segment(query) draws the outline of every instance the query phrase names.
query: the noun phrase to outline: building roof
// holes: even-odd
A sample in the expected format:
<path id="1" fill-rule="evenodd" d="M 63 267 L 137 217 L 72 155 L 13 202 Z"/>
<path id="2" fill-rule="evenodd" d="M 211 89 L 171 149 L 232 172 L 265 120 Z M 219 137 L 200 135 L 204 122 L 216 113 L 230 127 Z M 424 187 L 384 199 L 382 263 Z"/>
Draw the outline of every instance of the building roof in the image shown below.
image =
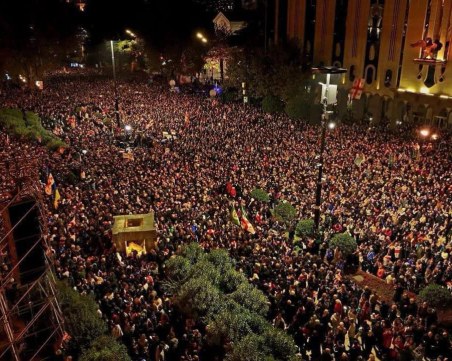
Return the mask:
<path id="1" fill-rule="evenodd" d="M 247 25 L 246 21 L 242 20 L 231 20 L 231 18 L 226 16 L 223 12 L 220 11 L 213 20 L 216 29 L 223 29 L 229 31 L 227 32 L 235 33 L 245 28 Z"/>
<path id="2" fill-rule="evenodd" d="M 145 214 L 123 215 L 114 216 L 114 224 L 112 230 L 112 234 L 116 235 L 120 233 L 131 232 L 143 232 L 155 230 L 154 217 L 154 212 Z"/>

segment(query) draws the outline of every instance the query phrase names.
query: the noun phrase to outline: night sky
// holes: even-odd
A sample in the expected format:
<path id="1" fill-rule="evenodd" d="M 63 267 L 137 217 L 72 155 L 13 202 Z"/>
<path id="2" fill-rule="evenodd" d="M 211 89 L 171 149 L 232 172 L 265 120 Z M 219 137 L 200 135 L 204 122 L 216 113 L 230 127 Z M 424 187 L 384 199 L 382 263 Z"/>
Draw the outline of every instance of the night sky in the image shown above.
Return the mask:
<path id="1" fill-rule="evenodd" d="M 33 31 L 38 31 L 51 37 L 63 37 L 71 33 L 79 26 L 83 26 L 90 33 L 90 43 L 94 45 L 106 40 L 124 38 L 124 29 L 129 28 L 142 37 L 152 46 L 162 51 L 172 43 L 176 42 L 182 45 L 192 37 L 194 31 L 212 28 L 211 22 L 215 14 L 211 11 L 206 11 L 205 7 L 194 0 L 89 0 L 85 12 L 81 12 L 64 0 L 23 0 L 19 1 L 3 0 L 0 3 L 0 45 L 13 42 L 20 38 L 29 36 L 31 23 L 34 27 Z"/>

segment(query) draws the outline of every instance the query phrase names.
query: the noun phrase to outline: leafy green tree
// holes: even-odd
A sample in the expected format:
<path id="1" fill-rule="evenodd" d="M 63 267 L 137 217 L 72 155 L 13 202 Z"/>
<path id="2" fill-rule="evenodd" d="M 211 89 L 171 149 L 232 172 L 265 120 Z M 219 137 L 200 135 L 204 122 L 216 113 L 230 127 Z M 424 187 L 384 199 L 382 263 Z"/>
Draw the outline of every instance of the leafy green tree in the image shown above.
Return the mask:
<path id="1" fill-rule="evenodd" d="M 227 340 L 235 342 L 252 333 L 262 333 L 268 325 L 268 322 L 261 316 L 251 311 L 234 301 L 223 302 L 222 306 L 218 308 L 218 312 L 210 314 L 208 318 L 207 331 L 210 344 L 211 343 L 221 345 Z"/>
<path id="2" fill-rule="evenodd" d="M 284 110 L 284 105 L 282 101 L 276 96 L 272 95 L 268 95 L 263 98 L 262 103 L 262 108 L 264 112 L 271 113 L 279 113 Z"/>
<path id="3" fill-rule="evenodd" d="M 90 347 L 82 352 L 81 356 L 79 360 L 82 361 L 118 361 L 116 360 L 125 361 L 130 361 L 131 359 L 128 354 L 127 349 L 124 345 L 117 342 L 112 336 L 106 335 L 102 335 L 93 340 Z"/>
<path id="4" fill-rule="evenodd" d="M 247 94 L 252 97 L 257 98 L 263 98 L 267 96 L 274 96 L 285 101 L 292 95 L 292 88 L 300 83 L 305 77 L 302 72 L 298 62 L 298 55 L 290 48 L 274 47 L 266 54 L 262 53 L 262 49 L 248 49 L 244 51 L 240 49 L 234 49 L 231 53 L 228 63 L 228 78 L 225 84 L 240 89 L 244 81 L 246 84 Z"/>
<path id="5" fill-rule="evenodd" d="M 292 338 L 282 331 L 268 327 L 263 334 L 258 335 L 254 334 L 249 334 L 239 341 L 235 343 L 233 348 L 226 356 L 225 361 L 259 361 L 263 360 L 268 361 L 293 361 L 298 360 L 296 353 L 296 347 Z"/>
<path id="6" fill-rule="evenodd" d="M 268 355 L 270 351 L 265 343 L 265 339 L 261 335 L 251 334 L 246 336 L 241 340 L 234 344 L 233 348 L 226 356 L 225 361 L 259 361 L 263 360 L 268 361 L 274 361 L 275 359 Z"/>
<path id="7" fill-rule="evenodd" d="M 220 288 L 224 293 L 228 294 L 236 290 L 239 286 L 247 281 L 246 277 L 242 274 L 244 273 L 239 272 L 234 269 L 230 269 L 223 273 L 222 276 L 220 283 Z"/>
<path id="8" fill-rule="evenodd" d="M 279 221 L 284 223 L 286 226 L 290 227 L 293 223 L 297 215 L 297 211 L 296 210 L 289 202 L 283 201 L 279 203 L 278 203 L 274 209 L 273 213 L 275 218 Z"/>
<path id="9" fill-rule="evenodd" d="M 194 264 L 190 270 L 189 279 L 200 278 L 204 278 L 209 281 L 209 283 L 217 287 L 219 286 L 222 277 L 221 270 L 212 263 L 208 261 L 207 257 L 204 257 Z"/>
<path id="10" fill-rule="evenodd" d="M 229 257 L 229 255 L 227 251 L 223 249 L 215 249 L 208 253 L 206 257 L 207 261 L 208 261 L 213 264 L 216 269 L 218 269 L 221 274 L 223 274 L 228 271 L 234 269 L 234 264 L 233 260 Z"/>
<path id="11" fill-rule="evenodd" d="M 247 282 L 243 282 L 245 283 L 240 284 L 235 291 L 228 295 L 228 297 L 244 307 L 249 310 L 258 314 L 262 316 L 266 315 L 269 309 L 268 300 L 264 294 L 259 290 L 255 287 Z"/>
<path id="12" fill-rule="evenodd" d="M 186 75 L 192 74 L 193 75 L 201 70 L 204 64 L 203 56 L 205 55 L 204 48 L 199 45 L 197 46 L 191 46 L 186 48 L 183 52 L 181 58 L 181 72 Z"/>
<path id="13" fill-rule="evenodd" d="M 355 252 L 357 248 L 357 244 L 355 239 L 350 235 L 346 233 L 341 233 L 339 234 L 335 234 L 331 239 L 329 243 L 330 247 L 334 249 L 337 248 L 341 251 L 342 255 L 346 257 L 347 256 Z"/>
<path id="14" fill-rule="evenodd" d="M 175 255 L 170 258 L 165 264 L 165 271 L 168 277 L 163 282 L 163 286 L 167 292 L 173 294 L 177 292 L 180 288 L 187 280 L 190 275 L 192 265 L 188 259 L 179 255 Z"/>
<path id="15" fill-rule="evenodd" d="M 310 219 L 303 219 L 298 222 L 296 228 L 296 235 L 300 237 L 305 236 L 311 236 L 314 234 L 315 228 L 315 224 L 314 220 Z"/>
<path id="16" fill-rule="evenodd" d="M 212 306 L 214 306 L 220 302 L 221 298 L 219 290 L 213 285 L 208 277 L 199 277 L 197 278 L 191 278 L 185 283 L 181 287 L 174 298 L 174 302 L 183 312 L 191 317 L 195 317 L 196 318 L 205 316 L 210 311 Z"/>
<path id="17" fill-rule="evenodd" d="M 270 200 L 269 194 L 263 190 L 258 188 L 256 188 L 251 191 L 251 197 L 259 201 L 264 202 L 269 202 Z"/>
<path id="18" fill-rule="evenodd" d="M 286 333 L 281 330 L 270 327 L 266 329 L 263 335 L 265 339 L 265 343 L 270 350 L 273 357 L 278 360 L 288 361 L 292 359 L 297 350 L 293 339 Z"/>
<path id="19" fill-rule="evenodd" d="M 234 88 L 226 88 L 221 94 L 221 99 L 223 103 L 233 103 L 237 101 L 238 101 L 240 96 L 238 91 Z"/>
<path id="20" fill-rule="evenodd" d="M 187 258 L 190 263 L 193 264 L 195 263 L 204 256 L 204 250 L 196 243 L 191 243 L 183 247 L 180 253 L 181 256 Z"/>
<path id="21" fill-rule="evenodd" d="M 445 308 L 452 304 L 452 294 L 447 288 L 437 284 L 429 284 L 420 291 L 419 296 L 421 300 L 426 302 L 430 305 L 437 308 Z"/>
<path id="22" fill-rule="evenodd" d="M 80 295 L 79 293 L 69 287 L 66 282 L 60 281 L 57 284 L 57 295 L 65 321 L 66 329 L 72 338 L 71 341 L 73 347 L 78 350 L 89 346 L 92 340 L 102 335 L 108 330 L 105 322 L 100 316 L 98 312 L 99 306 L 92 297 Z"/>
<path id="23" fill-rule="evenodd" d="M 228 342 L 232 342 L 233 348 L 228 356 L 230 360 L 276 360 L 287 361 L 292 360 L 288 355 L 295 355 L 293 340 L 288 336 L 281 335 L 279 330 L 274 330 L 264 317 L 268 311 L 268 300 L 262 292 L 249 283 L 245 276 L 235 269 L 235 265 L 225 250 L 213 250 L 209 253 L 205 254 L 197 244 L 191 244 L 182 248 L 178 256 L 171 259 L 165 264 L 169 283 L 173 282 L 178 286 L 173 288 L 173 301 L 180 311 L 205 325 L 209 344 L 219 347 L 224 347 Z M 248 346 L 241 342 L 245 339 L 249 339 L 253 348 L 253 352 L 249 354 L 249 358 L 242 357 Z M 184 271 L 188 276 L 183 276 Z"/>

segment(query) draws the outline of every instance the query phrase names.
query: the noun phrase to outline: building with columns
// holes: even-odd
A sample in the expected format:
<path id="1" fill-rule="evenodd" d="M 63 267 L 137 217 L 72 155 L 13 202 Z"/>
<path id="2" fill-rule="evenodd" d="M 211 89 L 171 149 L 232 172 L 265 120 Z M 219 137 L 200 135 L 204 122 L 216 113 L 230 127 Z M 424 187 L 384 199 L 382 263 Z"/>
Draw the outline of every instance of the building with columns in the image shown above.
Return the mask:
<path id="1" fill-rule="evenodd" d="M 334 65 L 347 68 L 348 72 L 338 81 L 341 89 L 338 98 L 340 108 L 346 106 L 348 92 L 355 79 L 365 78 L 362 99 L 353 101 L 353 113 L 356 118 L 371 116 L 376 122 L 384 118 L 393 122 L 402 121 L 409 121 L 441 127 L 452 126 L 452 53 L 451 49 L 452 33 L 452 0 L 277 0 L 275 13 L 285 12 L 288 16 L 279 15 L 286 27 L 286 37 L 297 42 L 301 49 L 304 61 L 309 65 Z M 280 35 L 275 29 L 275 38 Z"/>

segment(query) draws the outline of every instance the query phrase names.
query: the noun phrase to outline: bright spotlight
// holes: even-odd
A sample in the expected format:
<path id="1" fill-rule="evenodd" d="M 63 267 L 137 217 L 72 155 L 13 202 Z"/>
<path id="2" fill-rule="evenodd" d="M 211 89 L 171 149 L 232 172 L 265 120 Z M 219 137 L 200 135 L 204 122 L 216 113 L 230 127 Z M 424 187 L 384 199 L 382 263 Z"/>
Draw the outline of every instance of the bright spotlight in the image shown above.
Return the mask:
<path id="1" fill-rule="evenodd" d="M 203 34 L 199 32 L 196 34 L 197 38 L 202 39 L 204 38 Z"/>
<path id="2" fill-rule="evenodd" d="M 438 134 L 434 133 L 436 134 L 432 134 L 431 139 L 433 140 L 437 140 L 439 138 Z"/>
<path id="3" fill-rule="evenodd" d="M 420 130 L 420 135 L 424 137 L 428 137 L 430 133 L 430 130 L 426 128 Z"/>
<path id="4" fill-rule="evenodd" d="M 328 128 L 332 130 L 333 129 L 336 127 L 336 123 L 334 122 L 329 122 L 328 124 Z"/>
<path id="5" fill-rule="evenodd" d="M 127 131 L 128 132 L 132 130 L 132 127 L 129 125 L 125 125 L 125 129 L 124 127 L 125 131 Z"/>

